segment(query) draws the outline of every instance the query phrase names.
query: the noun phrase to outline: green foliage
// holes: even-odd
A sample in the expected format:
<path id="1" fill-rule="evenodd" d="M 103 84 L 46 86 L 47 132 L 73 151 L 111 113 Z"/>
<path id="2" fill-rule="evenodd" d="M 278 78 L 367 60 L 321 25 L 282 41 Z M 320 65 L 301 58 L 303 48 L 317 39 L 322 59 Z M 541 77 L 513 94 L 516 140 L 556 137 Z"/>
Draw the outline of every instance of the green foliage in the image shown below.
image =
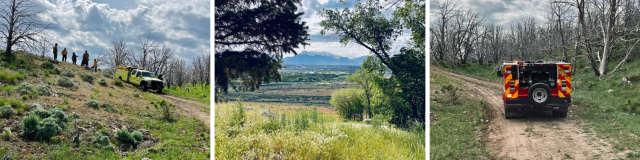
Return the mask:
<path id="1" fill-rule="evenodd" d="M 38 125 L 38 131 L 36 137 L 41 140 L 47 140 L 51 139 L 51 137 L 55 136 L 61 133 L 62 129 L 58 124 L 56 119 L 52 117 L 48 117 L 50 118 L 44 118 Z"/>
<path id="2" fill-rule="evenodd" d="M 24 117 L 22 123 L 23 127 L 22 128 L 25 136 L 33 138 L 37 133 L 38 129 L 39 120 L 38 116 L 34 114 L 30 114 L 30 115 Z"/>
<path id="3" fill-rule="evenodd" d="M 47 77 L 50 75 L 50 71 L 48 70 L 44 70 L 44 76 Z"/>
<path id="4" fill-rule="evenodd" d="M 50 91 L 49 90 L 49 86 L 45 85 L 38 85 L 36 88 L 38 94 L 42 96 L 43 96 L 47 95 L 45 96 L 51 95 Z"/>
<path id="5" fill-rule="evenodd" d="M 114 75 L 109 72 L 102 72 L 103 76 L 108 78 L 113 79 Z"/>
<path id="6" fill-rule="evenodd" d="M 94 79 L 95 79 L 93 75 L 89 74 L 82 74 L 81 77 L 82 80 L 91 84 L 93 84 Z"/>
<path id="7" fill-rule="evenodd" d="M 106 146 L 109 145 L 109 137 L 105 135 L 98 132 L 97 132 L 92 136 L 91 137 L 91 143 L 98 147 Z"/>
<path id="8" fill-rule="evenodd" d="M 5 130 L 2 135 L 2 139 L 7 140 L 5 141 L 9 141 L 11 138 L 11 131 L 9 130 Z"/>
<path id="9" fill-rule="evenodd" d="M 623 111 L 636 114 L 640 114 L 640 101 L 636 100 L 632 100 L 630 99 L 625 102 L 621 104 L 621 107 Z"/>
<path id="10" fill-rule="evenodd" d="M 113 83 L 113 84 L 119 87 L 124 87 L 124 84 L 121 82 L 123 81 L 115 80 L 111 82 Z"/>
<path id="11" fill-rule="evenodd" d="M 141 96 L 138 92 L 134 92 L 133 95 L 135 98 L 140 98 Z"/>
<path id="12" fill-rule="evenodd" d="M 113 96 L 113 94 L 110 90 L 108 93 L 109 96 Z"/>
<path id="13" fill-rule="evenodd" d="M 143 134 L 139 131 L 135 131 L 131 133 L 131 135 L 135 140 L 139 142 L 143 141 Z"/>
<path id="14" fill-rule="evenodd" d="M 240 98 L 238 101 L 238 105 L 236 105 L 235 110 L 232 114 L 231 122 L 228 124 L 231 126 L 237 126 L 242 127 L 244 124 L 246 120 L 246 111 L 244 107 L 242 105 L 242 101 Z"/>
<path id="15" fill-rule="evenodd" d="M 75 73 L 74 75 L 71 71 L 67 71 L 64 75 L 63 73 L 64 76 L 71 78 L 75 77 Z"/>
<path id="16" fill-rule="evenodd" d="M 103 78 L 99 80 L 99 84 L 106 87 L 107 85 L 107 83 L 105 79 Z"/>
<path id="17" fill-rule="evenodd" d="M 21 94 L 22 95 L 29 95 L 35 92 L 33 85 L 30 84 L 26 82 L 24 82 L 19 85 L 19 91 Z"/>
<path id="18" fill-rule="evenodd" d="M 55 109 L 50 110 L 51 116 L 49 116 L 55 118 L 62 124 L 63 124 L 67 122 L 69 121 L 67 120 L 69 120 L 67 115 L 62 109 L 58 108 L 53 108 Z"/>
<path id="19" fill-rule="evenodd" d="M 60 75 L 61 71 L 57 68 L 53 68 L 53 72 L 50 72 L 54 74 Z"/>
<path id="20" fill-rule="evenodd" d="M 9 118 L 15 114 L 15 113 L 11 106 L 9 105 L 5 105 L 0 107 L 0 117 L 7 118 Z"/>
<path id="21" fill-rule="evenodd" d="M 86 102 L 84 103 L 89 107 L 94 109 L 98 109 L 99 105 L 100 105 L 98 101 L 93 99 L 91 99 Z"/>
<path id="22" fill-rule="evenodd" d="M 72 87 L 74 86 L 73 82 L 66 77 L 60 77 L 57 81 L 57 85 L 64 87 Z"/>
<path id="23" fill-rule="evenodd" d="M 22 99 L 24 100 L 28 100 L 29 96 L 27 95 L 22 95 Z"/>
<path id="24" fill-rule="evenodd" d="M 355 115 L 362 115 L 365 107 L 365 101 L 362 96 L 364 92 L 360 89 L 348 88 L 350 89 L 342 89 L 335 91 L 332 93 L 330 102 L 337 110 L 341 117 L 347 119 L 362 118 Z"/>
<path id="25" fill-rule="evenodd" d="M 209 104 L 211 100 L 210 93 L 211 86 L 205 85 L 204 87 L 200 87 L 203 85 L 199 84 L 196 84 L 196 87 L 191 87 L 189 92 L 185 92 L 183 89 L 185 88 L 180 88 L 176 86 L 169 87 L 165 87 L 163 90 L 164 93 L 177 96 L 196 100 L 205 103 Z"/>
<path id="26" fill-rule="evenodd" d="M 293 72 L 284 72 L 279 74 L 283 75 L 282 76 L 282 82 L 318 82 L 329 81 L 334 78 L 335 78 L 340 76 L 333 73 L 317 73 L 309 74 L 311 73 Z"/>
<path id="27" fill-rule="evenodd" d="M 46 69 L 53 69 L 54 67 L 53 63 L 52 63 L 48 61 L 44 62 L 41 66 L 41 68 Z"/>
<path id="28" fill-rule="evenodd" d="M 161 112 L 163 119 L 168 120 L 173 120 L 172 113 L 175 112 L 175 105 L 168 102 L 163 99 L 164 100 L 158 101 L 158 102 L 154 104 L 155 109 Z"/>
<path id="29" fill-rule="evenodd" d="M 18 88 L 16 86 L 8 85 L 2 85 L 4 86 L 0 86 L 0 91 L 7 92 L 12 92 Z M 2 74 L 1 72 L 0 74 Z"/>
<path id="30" fill-rule="evenodd" d="M 117 129 L 116 132 L 117 137 L 118 135 L 118 140 L 123 143 L 134 144 L 138 143 L 137 142 L 135 138 L 131 135 L 129 131 L 123 128 L 124 129 Z"/>
<path id="31" fill-rule="evenodd" d="M 110 105 L 108 101 L 105 101 L 101 106 L 102 108 L 113 109 L 113 106 L 111 104 Z"/>
<path id="32" fill-rule="evenodd" d="M 460 95 L 459 94 L 461 90 L 461 89 L 451 84 L 446 84 L 448 85 L 443 85 L 440 91 L 441 91 L 444 96 L 445 101 L 449 103 L 455 104 L 459 104 L 459 99 Z"/>
<path id="33" fill-rule="evenodd" d="M 31 110 L 30 115 L 35 115 L 41 118 L 46 118 L 51 116 L 53 114 L 50 111 L 42 109 L 37 109 L 32 111 Z"/>

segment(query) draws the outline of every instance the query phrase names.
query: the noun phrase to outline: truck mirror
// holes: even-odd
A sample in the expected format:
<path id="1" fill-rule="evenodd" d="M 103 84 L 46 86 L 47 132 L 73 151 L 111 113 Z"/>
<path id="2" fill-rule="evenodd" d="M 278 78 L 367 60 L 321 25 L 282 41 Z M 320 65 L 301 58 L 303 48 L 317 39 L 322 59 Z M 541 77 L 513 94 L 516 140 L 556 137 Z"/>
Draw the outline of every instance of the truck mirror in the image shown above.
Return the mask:
<path id="1" fill-rule="evenodd" d="M 502 72 L 503 71 L 497 71 L 497 76 L 499 77 L 503 77 Z"/>

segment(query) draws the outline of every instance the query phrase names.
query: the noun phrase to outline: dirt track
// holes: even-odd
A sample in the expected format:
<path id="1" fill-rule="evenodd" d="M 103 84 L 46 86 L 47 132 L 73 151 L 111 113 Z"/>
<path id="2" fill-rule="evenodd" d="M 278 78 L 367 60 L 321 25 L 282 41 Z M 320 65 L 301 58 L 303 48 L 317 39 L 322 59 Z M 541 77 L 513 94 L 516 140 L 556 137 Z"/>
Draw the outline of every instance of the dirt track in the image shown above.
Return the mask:
<path id="1" fill-rule="evenodd" d="M 567 118 L 553 118 L 551 113 L 535 112 L 523 113 L 522 117 L 514 119 L 505 119 L 501 88 L 499 83 L 450 72 L 431 66 L 430 69 L 432 76 L 436 74 L 444 75 L 455 81 L 458 81 L 464 85 L 463 90 L 468 91 L 476 95 L 480 95 L 488 104 L 489 115 L 490 119 L 488 128 L 482 139 L 484 144 L 497 159 L 565 159 L 570 157 L 574 159 L 606 159 L 625 158 L 624 153 L 610 153 L 614 150 L 611 145 L 603 140 L 598 138 L 591 132 L 586 133 L 571 111 L 573 106 L 569 108 L 570 112 Z"/>
<path id="2" fill-rule="evenodd" d="M 174 96 L 166 94 L 162 94 L 161 96 L 171 103 L 176 105 L 177 109 L 176 109 L 184 115 L 193 116 L 204 123 L 209 129 L 210 127 L 210 117 L 209 112 L 207 112 L 203 111 L 203 107 L 204 109 L 208 105 L 198 101 L 190 99 Z"/>

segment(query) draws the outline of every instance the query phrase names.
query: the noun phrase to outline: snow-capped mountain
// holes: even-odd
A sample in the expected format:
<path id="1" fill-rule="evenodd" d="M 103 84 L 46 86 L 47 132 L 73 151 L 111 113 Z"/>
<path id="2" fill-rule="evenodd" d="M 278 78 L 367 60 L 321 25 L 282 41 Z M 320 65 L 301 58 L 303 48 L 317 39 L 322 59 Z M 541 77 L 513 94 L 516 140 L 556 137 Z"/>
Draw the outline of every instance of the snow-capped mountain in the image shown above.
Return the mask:
<path id="1" fill-rule="evenodd" d="M 324 51 L 320 52 L 316 51 L 301 51 L 298 55 L 291 57 L 284 58 L 283 60 L 285 64 L 289 64 L 310 65 L 361 65 L 366 56 L 359 57 L 352 59 L 345 57 L 337 55 Z"/>

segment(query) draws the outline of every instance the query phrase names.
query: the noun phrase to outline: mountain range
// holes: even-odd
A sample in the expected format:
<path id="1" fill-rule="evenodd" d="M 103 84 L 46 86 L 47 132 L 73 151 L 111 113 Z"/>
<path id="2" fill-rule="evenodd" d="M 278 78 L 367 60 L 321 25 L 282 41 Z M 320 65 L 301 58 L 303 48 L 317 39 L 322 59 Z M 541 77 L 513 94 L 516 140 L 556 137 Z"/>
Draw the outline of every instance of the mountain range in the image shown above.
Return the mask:
<path id="1" fill-rule="evenodd" d="M 311 65 L 361 65 L 364 60 L 367 56 L 363 56 L 351 59 L 349 58 L 334 54 L 324 51 L 320 52 L 316 51 L 302 51 L 295 56 L 283 58 L 284 64 Z"/>

